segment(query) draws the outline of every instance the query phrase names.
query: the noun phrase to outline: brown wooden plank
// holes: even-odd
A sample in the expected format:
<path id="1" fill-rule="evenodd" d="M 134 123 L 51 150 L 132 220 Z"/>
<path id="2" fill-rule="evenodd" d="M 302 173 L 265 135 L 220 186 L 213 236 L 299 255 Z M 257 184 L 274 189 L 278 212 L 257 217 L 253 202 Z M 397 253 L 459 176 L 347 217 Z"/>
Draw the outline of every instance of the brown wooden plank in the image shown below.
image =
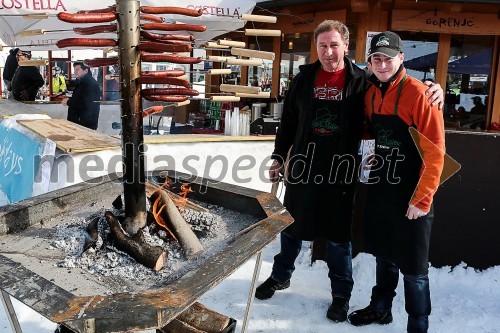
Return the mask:
<path id="1" fill-rule="evenodd" d="M 414 31 L 421 32 L 443 33 L 454 34 L 463 34 L 470 35 L 474 34 L 481 35 L 500 35 L 500 19 L 496 13 L 492 14 L 465 13 L 438 11 L 434 12 L 430 11 L 406 10 L 396 9 L 392 11 L 392 30 Z"/>
<path id="2" fill-rule="evenodd" d="M 84 127 L 64 119 L 39 119 L 37 120 L 19 120 L 18 123 L 45 138 L 47 138 L 55 142 L 58 148 L 67 153 L 76 153 L 97 151 L 102 150 L 115 149 L 120 147 L 120 140 L 110 136 Z"/>

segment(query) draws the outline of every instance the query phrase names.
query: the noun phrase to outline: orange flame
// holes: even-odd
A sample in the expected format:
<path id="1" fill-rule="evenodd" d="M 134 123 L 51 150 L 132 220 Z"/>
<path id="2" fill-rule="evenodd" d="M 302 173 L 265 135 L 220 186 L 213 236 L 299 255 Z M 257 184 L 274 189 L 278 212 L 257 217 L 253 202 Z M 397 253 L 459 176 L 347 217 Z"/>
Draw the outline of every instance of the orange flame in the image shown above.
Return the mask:
<path id="1" fill-rule="evenodd" d="M 153 205 L 152 212 L 155 219 L 157 223 L 167 231 L 176 241 L 178 241 L 174 234 L 167 225 L 167 224 L 161 215 L 162 210 L 165 208 L 165 204 L 160 207 L 161 200 L 159 196 L 155 201 Z"/>

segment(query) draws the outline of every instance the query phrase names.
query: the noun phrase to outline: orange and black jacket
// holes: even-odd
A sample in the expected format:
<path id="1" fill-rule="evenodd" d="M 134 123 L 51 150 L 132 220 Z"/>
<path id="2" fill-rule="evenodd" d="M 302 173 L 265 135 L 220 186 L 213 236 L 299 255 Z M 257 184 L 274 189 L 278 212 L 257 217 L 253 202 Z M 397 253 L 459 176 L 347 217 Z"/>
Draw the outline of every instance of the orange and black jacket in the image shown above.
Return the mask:
<path id="1" fill-rule="evenodd" d="M 409 126 L 414 126 L 422 136 L 430 140 L 421 139 L 420 144 L 423 163 L 420 173 L 420 180 L 414 193 L 409 203 L 428 213 L 434 195 L 439 185 L 444 162 L 445 139 L 443 114 L 437 106 L 433 106 L 427 101 L 428 97 L 424 94 L 428 87 L 418 80 L 407 75 L 402 88 L 398 104 L 398 116 Z M 407 72 L 404 68 L 399 73 L 395 80 L 391 81 L 389 87 L 382 97 L 382 92 L 374 83 L 376 79 L 374 75 L 369 79 L 371 85 L 365 96 L 365 114 L 369 122 L 372 112 L 372 98 L 375 93 L 373 109 L 375 113 L 386 115 L 393 115 L 399 83 Z M 435 146 L 441 148 L 436 150 Z"/>

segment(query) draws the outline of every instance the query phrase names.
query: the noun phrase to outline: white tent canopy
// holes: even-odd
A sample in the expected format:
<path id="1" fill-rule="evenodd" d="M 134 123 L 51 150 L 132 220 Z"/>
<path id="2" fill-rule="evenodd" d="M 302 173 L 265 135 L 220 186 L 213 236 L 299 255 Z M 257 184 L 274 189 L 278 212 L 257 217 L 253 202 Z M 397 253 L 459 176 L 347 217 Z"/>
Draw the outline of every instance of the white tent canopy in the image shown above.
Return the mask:
<path id="1" fill-rule="evenodd" d="M 43 0 L 19 1 L 11 0 L 12 7 L 7 9 L 7 2 L 2 2 L 4 5 L 0 12 L 0 38 L 4 45 L 11 46 L 20 45 L 22 49 L 39 50 L 57 50 L 56 42 L 62 38 L 87 37 L 75 34 L 72 30 L 73 27 L 93 26 L 97 24 L 72 24 L 60 21 L 55 16 L 60 12 L 75 13 L 80 10 L 88 10 L 108 7 L 116 3 L 112 0 Z M 184 23 L 201 24 L 207 26 L 207 31 L 202 33 L 192 33 L 196 39 L 200 41 L 211 40 L 224 33 L 242 28 L 245 22 L 237 16 L 247 13 L 251 13 L 255 4 L 255 0 L 190 0 L 187 5 L 179 0 L 142 0 L 140 4 L 144 6 L 179 6 L 191 9 L 203 8 L 204 14 L 199 17 L 190 17 L 178 15 L 161 15 L 168 21 L 179 21 Z M 27 36 L 19 36 L 20 31 L 42 29 L 47 31 L 56 30 L 64 30 L 57 32 L 48 32 L 43 35 Z M 44 14 L 49 14 L 49 19 L 28 19 L 21 16 L 28 14 Z M 112 38 L 117 35 L 107 33 L 90 36 L 97 38 Z M 171 33 L 186 33 L 181 31 Z"/>

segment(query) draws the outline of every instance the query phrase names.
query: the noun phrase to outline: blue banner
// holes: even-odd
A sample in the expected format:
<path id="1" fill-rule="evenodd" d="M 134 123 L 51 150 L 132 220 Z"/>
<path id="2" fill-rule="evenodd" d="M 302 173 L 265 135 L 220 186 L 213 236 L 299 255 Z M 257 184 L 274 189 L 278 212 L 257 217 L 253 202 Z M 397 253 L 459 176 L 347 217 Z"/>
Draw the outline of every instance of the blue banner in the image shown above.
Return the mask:
<path id="1" fill-rule="evenodd" d="M 11 203 L 16 202 L 31 197 L 34 179 L 39 167 L 39 159 L 34 157 L 40 154 L 40 150 L 41 144 L 30 139 L 13 128 L 9 128 L 0 123 L 0 185 Z"/>

